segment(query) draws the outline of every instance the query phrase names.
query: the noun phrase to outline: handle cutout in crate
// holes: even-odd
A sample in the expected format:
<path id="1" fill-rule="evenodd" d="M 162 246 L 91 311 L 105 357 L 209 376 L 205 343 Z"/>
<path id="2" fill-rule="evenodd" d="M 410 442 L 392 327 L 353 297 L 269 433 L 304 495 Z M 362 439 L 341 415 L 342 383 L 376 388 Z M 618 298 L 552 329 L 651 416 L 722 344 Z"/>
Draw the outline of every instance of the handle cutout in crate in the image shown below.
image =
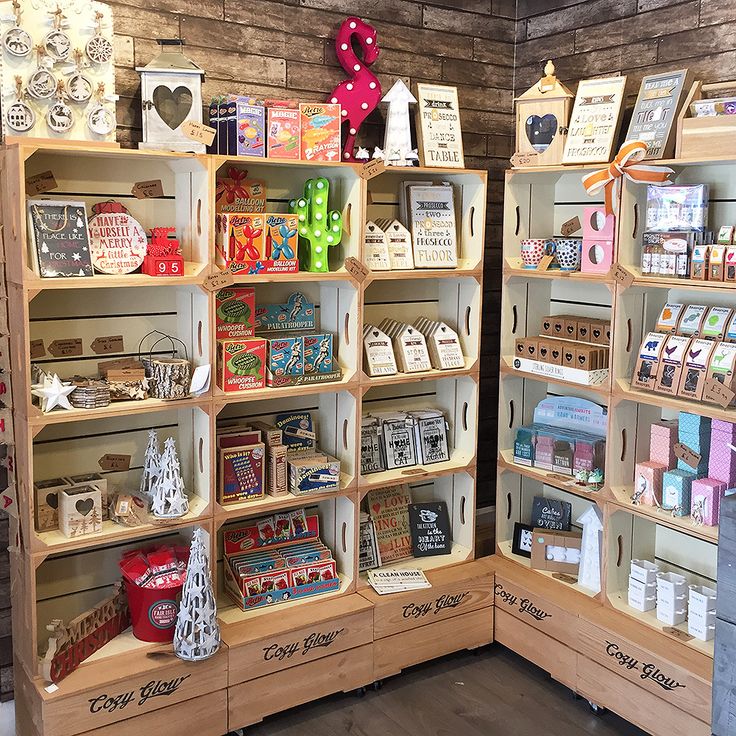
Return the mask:
<path id="1" fill-rule="evenodd" d="M 518 324 L 518 313 L 517 306 L 515 303 L 512 307 L 512 326 L 511 332 L 514 336 L 517 330 Z"/>
<path id="2" fill-rule="evenodd" d="M 343 553 L 347 554 L 347 523 L 342 521 L 342 525 L 341 544 Z"/>
<path id="3" fill-rule="evenodd" d="M 515 205 L 515 213 L 516 221 L 514 234 L 518 237 L 521 223 L 520 213 L 520 209 L 519 205 Z"/>
<path id="4" fill-rule="evenodd" d="M 346 418 L 343 422 L 343 427 L 342 436 L 343 446 L 344 450 L 348 450 L 348 419 Z"/>
<path id="5" fill-rule="evenodd" d="M 199 319 L 197 329 L 197 347 L 198 357 L 203 357 L 203 342 L 202 338 L 203 328 L 203 323 Z"/>
<path id="6" fill-rule="evenodd" d="M 466 506 L 466 495 L 461 496 L 460 509 L 460 521 L 463 526 L 466 524 L 465 510 Z"/>
<path id="7" fill-rule="evenodd" d="M 514 420 L 514 402 L 511 398 L 508 405 L 508 413 L 509 419 L 508 428 L 511 429 L 513 428 Z"/>
<path id="8" fill-rule="evenodd" d="M 461 415 L 461 419 L 463 431 L 468 431 L 468 409 L 469 407 L 468 402 L 464 402 L 463 405 Z"/>
<path id="9" fill-rule="evenodd" d="M 620 569 L 621 565 L 623 556 L 623 537 L 619 534 L 617 537 L 617 554 L 616 567 Z"/>
<path id="10" fill-rule="evenodd" d="M 466 336 L 471 337 L 471 305 L 467 305 L 465 312 L 465 332 Z"/>
<path id="11" fill-rule="evenodd" d="M 475 237 L 475 216 L 476 210 L 475 206 L 471 206 L 469 218 L 470 222 L 470 231 L 471 237 Z"/>
<path id="12" fill-rule="evenodd" d="M 197 208 L 196 212 L 197 224 L 197 232 L 198 236 L 202 236 L 202 226 L 201 222 L 202 218 L 202 199 L 198 197 L 197 202 Z"/>
<path id="13" fill-rule="evenodd" d="M 348 347 L 350 344 L 350 332 L 349 328 L 350 324 L 350 312 L 346 312 L 344 319 L 344 326 L 343 335 L 345 343 Z"/>
<path id="14" fill-rule="evenodd" d="M 632 210 L 633 218 L 633 222 L 632 237 L 635 241 L 638 236 L 639 211 L 639 207 L 638 202 L 634 202 Z"/>
<path id="15" fill-rule="evenodd" d="M 625 352 L 630 353 L 632 349 L 633 330 L 632 325 L 630 317 L 626 322 L 627 328 L 627 338 Z"/>
<path id="16" fill-rule="evenodd" d="M 198 458 L 200 475 L 204 473 L 204 464 L 203 460 L 204 460 L 203 456 L 204 448 L 204 440 L 200 436 L 198 444 Z"/>
<path id="17" fill-rule="evenodd" d="M 627 452 L 627 431 L 625 427 L 621 429 L 621 447 L 620 460 L 622 463 L 625 459 Z"/>
<path id="18" fill-rule="evenodd" d="M 507 520 L 511 520 L 512 510 L 512 494 L 509 492 L 507 492 L 506 497 L 507 512 L 506 514 Z"/>

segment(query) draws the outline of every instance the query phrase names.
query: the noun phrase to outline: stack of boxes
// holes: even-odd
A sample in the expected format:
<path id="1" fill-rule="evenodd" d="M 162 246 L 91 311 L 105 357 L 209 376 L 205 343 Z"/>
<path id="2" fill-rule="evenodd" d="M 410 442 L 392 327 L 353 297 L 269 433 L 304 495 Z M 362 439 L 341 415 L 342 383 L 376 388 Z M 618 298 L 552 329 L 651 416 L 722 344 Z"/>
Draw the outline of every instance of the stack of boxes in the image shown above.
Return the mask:
<path id="1" fill-rule="evenodd" d="M 717 592 L 715 588 L 700 586 L 690 585 L 688 603 L 688 633 L 698 639 L 708 641 L 714 637 L 715 627 Z"/>
<path id="2" fill-rule="evenodd" d="M 673 572 L 663 573 L 659 572 L 656 577 L 657 602 L 656 611 L 657 619 L 668 626 L 674 626 L 684 623 L 687 617 L 687 582 L 684 576 Z"/>
<path id="3" fill-rule="evenodd" d="M 659 568 L 655 563 L 644 560 L 632 559 L 630 569 L 628 596 L 628 605 L 637 610 L 644 612 L 654 609 L 656 605 L 657 591 L 656 578 Z"/>

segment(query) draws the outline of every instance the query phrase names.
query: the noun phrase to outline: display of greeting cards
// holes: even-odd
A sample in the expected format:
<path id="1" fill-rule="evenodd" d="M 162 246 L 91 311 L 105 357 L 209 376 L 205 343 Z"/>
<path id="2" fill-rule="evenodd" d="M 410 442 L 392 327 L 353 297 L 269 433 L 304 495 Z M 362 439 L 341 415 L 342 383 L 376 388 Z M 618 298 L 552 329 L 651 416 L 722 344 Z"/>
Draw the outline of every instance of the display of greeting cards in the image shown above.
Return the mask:
<path id="1" fill-rule="evenodd" d="M 329 103 L 301 103 L 299 108 L 301 132 L 301 159 L 307 161 L 339 161 L 341 148 L 341 126 L 340 105 Z"/>
<path id="2" fill-rule="evenodd" d="M 72 201 L 29 200 L 27 205 L 29 222 L 28 231 L 31 243 L 32 256 L 38 273 L 43 278 L 92 277 L 93 273 L 85 203 Z"/>
<path id="3" fill-rule="evenodd" d="M 413 246 L 414 268 L 457 268 L 457 239 L 453 187 L 448 185 L 412 186 L 409 191 L 409 206 Z"/>

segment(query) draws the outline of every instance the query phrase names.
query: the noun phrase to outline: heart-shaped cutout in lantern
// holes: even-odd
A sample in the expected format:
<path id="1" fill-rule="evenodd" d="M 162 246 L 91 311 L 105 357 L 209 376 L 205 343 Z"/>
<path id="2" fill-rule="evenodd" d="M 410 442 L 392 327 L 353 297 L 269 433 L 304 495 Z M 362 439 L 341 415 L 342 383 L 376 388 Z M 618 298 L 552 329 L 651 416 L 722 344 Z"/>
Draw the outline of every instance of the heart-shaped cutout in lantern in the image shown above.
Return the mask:
<path id="1" fill-rule="evenodd" d="M 155 109 L 159 116 L 172 130 L 176 130 L 186 119 L 191 110 L 193 101 L 191 90 L 181 85 L 173 90 L 161 85 L 155 88 L 152 97 L 152 101 Z"/>
<path id="2" fill-rule="evenodd" d="M 46 498 L 46 502 L 49 507 L 53 509 L 58 509 L 58 492 L 54 492 L 47 494 Z"/>
<path id="3" fill-rule="evenodd" d="M 532 115 L 527 118 L 525 127 L 525 131 L 528 139 L 534 149 L 538 153 L 543 153 L 550 145 L 557 131 L 558 126 L 556 117 L 550 113 L 543 116 Z"/>
<path id="4" fill-rule="evenodd" d="M 94 500 L 90 498 L 85 499 L 81 499 L 76 501 L 75 506 L 76 510 L 81 514 L 85 516 L 90 513 L 94 506 Z"/>

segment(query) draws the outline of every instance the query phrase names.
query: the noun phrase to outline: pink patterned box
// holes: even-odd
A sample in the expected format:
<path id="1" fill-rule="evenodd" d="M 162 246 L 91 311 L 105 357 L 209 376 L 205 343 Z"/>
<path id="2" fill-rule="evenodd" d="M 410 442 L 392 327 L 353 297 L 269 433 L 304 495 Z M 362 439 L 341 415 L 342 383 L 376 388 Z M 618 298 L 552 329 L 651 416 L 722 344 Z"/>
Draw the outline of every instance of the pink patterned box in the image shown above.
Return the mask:
<path id="1" fill-rule="evenodd" d="M 723 481 L 729 487 L 736 485 L 736 452 L 732 451 L 729 445 L 736 445 L 736 425 L 731 422 L 713 419 L 711 427 L 712 431 L 709 455 L 708 472 L 708 477 Z"/>
<path id="2" fill-rule="evenodd" d="M 652 424 L 650 430 L 650 460 L 657 463 L 665 465 L 667 470 L 675 467 L 676 463 L 676 457 L 674 453 L 674 446 L 678 440 L 678 424 L 677 419 L 657 422 Z"/>
<path id="3" fill-rule="evenodd" d="M 668 468 L 663 464 L 650 461 L 636 463 L 635 474 L 635 496 L 640 504 L 652 506 L 661 505 L 662 499 L 662 486 L 663 474 Z"/>
<path id="4" fill-rule="evenodd" d="M 719 522 L 719 513 L 721 500 L 728 486 L 724 482 L 711 478 L 705 478 L 693 481 L 691 492 L 691 516 L 694 522 L 710 526 L 717 526 Z"/>

